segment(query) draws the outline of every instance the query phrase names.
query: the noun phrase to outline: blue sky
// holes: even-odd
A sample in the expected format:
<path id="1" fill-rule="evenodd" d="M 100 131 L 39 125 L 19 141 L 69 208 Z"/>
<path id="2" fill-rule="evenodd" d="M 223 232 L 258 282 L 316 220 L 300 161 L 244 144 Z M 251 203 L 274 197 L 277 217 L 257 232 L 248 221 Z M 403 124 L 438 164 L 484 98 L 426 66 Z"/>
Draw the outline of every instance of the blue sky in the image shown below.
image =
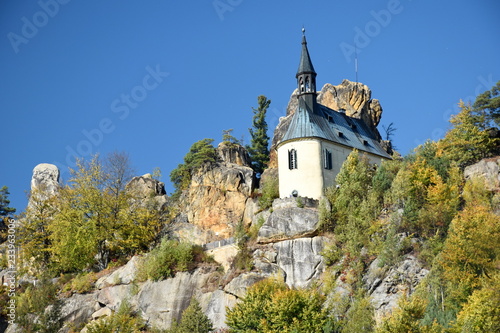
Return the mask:
<path id="1" fill-rule="evenodd" d="M 222 0 L 149 1 L 45 0 L 35 1 L 3 0 L 0 5 L 0 105 L 3 140 L 0 184 L 9 186 L 11 203 L 19 212 L 24 210 L 33 167 L 40 163 L 54 163 L 60 167 L 65 181 L 69 178 L 68 167 L 74 167 L 74 155 L 87 158 L 94 153 L 106 154 L 113 151 L 127 151 L 138 176 L 160 167 L 168 191 L 172 191 L 168 175 L 182 160 L 192 143 L 205 138 L 213 138 L 220 143 L 222 131 L 233 128 L 233 135 L 248 142 L 252 116 L 251 108 L 257 106 L 257 96 L 263 94 L 272 100 L 267 120 L 270 128 L 274 128 L 285 111 L 291 93 L 296 85 L 295 76 L 300 54 L 301 28 L 305 25 L 310 54 L 317 73 L 317 84 L 320 89 L 325 83 L 339 84 L 344 78 L 355 80 L 353 45 L 358 44 L 358 79 L 372 88 L 372 97 L 379 99 L 384 110 L 381 125 L 396 124 L 395 144 L 404 155 L 427 139 L 440 139 L 448 127 L 449 116 L 457 111 L 458 99 L 470 99 L 489 88 L 500 79 L 500 19 L 500 3 L 496 0 L 445 1 L 415 0 L 300 1 Z"/>

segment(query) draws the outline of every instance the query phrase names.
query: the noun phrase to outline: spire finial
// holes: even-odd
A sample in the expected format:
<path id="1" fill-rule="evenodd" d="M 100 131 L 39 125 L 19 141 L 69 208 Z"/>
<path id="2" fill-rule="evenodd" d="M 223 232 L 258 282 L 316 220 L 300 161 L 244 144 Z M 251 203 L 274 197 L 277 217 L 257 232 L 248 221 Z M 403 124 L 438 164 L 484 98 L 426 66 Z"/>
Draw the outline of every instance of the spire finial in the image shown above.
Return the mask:
<path id="1" fill-rule="evenodd" d="M 303 36 L 305 36 L 305 31 L 306 31 L 303 25 L 302 30 Z"/>

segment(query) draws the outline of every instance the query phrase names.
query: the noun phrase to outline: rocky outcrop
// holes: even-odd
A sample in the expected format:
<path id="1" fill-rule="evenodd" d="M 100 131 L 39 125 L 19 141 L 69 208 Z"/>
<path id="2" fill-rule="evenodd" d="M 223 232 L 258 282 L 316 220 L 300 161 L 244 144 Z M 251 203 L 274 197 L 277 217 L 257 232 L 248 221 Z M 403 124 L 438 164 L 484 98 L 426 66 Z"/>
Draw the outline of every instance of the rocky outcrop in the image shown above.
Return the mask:
<path id="1" fill-rule="evenodd" d="M 319 218 L 317 209 L 303 208 L 297 206 L 304 206 L 306 202 L 311 202 L 310 205 L 314 204 L 314 200 L 303 198 L 289 198 L 285 199 L 278 199 L 273 202 L 273 211 L 259 230 L 257 242 L 262 243 L 266 243 L 295 238 L 312 236 L 317 232 Z"/>
<path id="2" fill-rule="evenodd" d="M 95 296 L 92 294 L 76 294 L 68 298 L 63 299 L 63 304 L 61 310 L 61 319 L 65 322 L 70 323 L 76 327 L 84 324 L 89 321 L 93 313 L 99 309 L 99 307 L 96 303 Z M 67 333 L 68 329 L 62 331 Z"/>
<path id="3" fill-rule="evenodd" d="M 427 269 L 423 268 L 419 261 L 412 255 L 406 255 L 398 265 L 389 269 L 379 267 L 380 262 L 378 258 L 372 262 L 363 278 L 363 281 L 371 297 L 371 302 L 375 311 L 375 319 L 379 320 L 385 315 L 390 313 L 397 305 L 398 300 L 404 295 L 410 296 L 415 291 L 416 287 L 420 282 L 429 272 Z"/>
<path id="4" fill-rule="evenodd" d="M 328 83 L 324 85 L 318 96 L 318 102 L 334 110 L 345 110 L 346 115 L 358 119 L 362 119 L 369 128 L 376 134 L 379 134 L 376 128 L 380 121 L 383 111 L 378 99 L 371 99 L 371 90 L 365 85 L 361 83 L 351 81 L 344 79 L 340 85 L 334 86 Z"/>
<path id="5" fill-rule="evenodd" d="M 54 164 L 40 163 L 33 169 L 33 173 L 31 181 L 31 191 L 36 192 L 40 195 L 45 197 L 49 197 L 57 193 L 60 186 L 60 172 L 58 168 Z"/>
<path id="6" fill-rule="evenodd" d="M 246 295 L 247 289 L 254 284 L 266 278 L 266 276 L 260 273 L 252 272 L 248 272 L 250 273 L 245 273 L 238 276 L 230 281 L 224 288 L 225 292 L 235 296 L 240 299 L 243 299 Z"/>
<path id="7" fill-rule="evenodd" d="M 149 173 L 142 176 L 133 177 L 126 186 L 126 190 L 131 194 L 135 201 L 141 204 L 146 204 L 150 200 L 154 200 L 158 208 L 159 209 L 163 209 L 168 203 L 168 198 L 166 194 L 165 187 L 164 183 L 157 180 L 153 178 Z"/>
<path id="8" fill-rule="evenodd" d="M 126 186 L 126 189 L 137 197 L 144 199 L 157 196 L 161 196 L 166 194 L 165 187 L 164 183 L 152 178 L 152 175 L 148 173 L 142 176 L 133 177 Z"/>
<path id="9" fill-rule="evenodd" d="M 249 216 L 244 212 L 247 208 L 247 202 L 255 185 L 255 175 L 253 170 L 248 164 L 246 158 L 246 151 L 243 147 L 232 144 L 219 146 L 216 153 L 222 159 L 215 163 L 205 165 L 193 175 L 189 187 L 183 194 L 181 198 L 181 209 L 186 221 L 194 225 L 205 232 L 204 238 L 205 242 L 209 242 L 231 237 L 236 224 L 243 220 L 250 224 Z M 250 210 L 256 207 L 249 206 Z M 244 165 L 237 164 L 242 162 Z"/>
<path id="10" fill-rule="evenodd" d="M 123 284 L 128 284 L 132 283 L 135 279 L 138 268 L 143 257 L 135 256 L 127 262 L 127 264 L 119 268 L 113 272 L 97 280 L 95 285 L 97 289 L 101 289 L 108 286 L 112 285 Z"/>
<path id="11" fill-rule="evenodd" d="M 276 263 L 285 272 L 284 281 L 292 288 L 302 288 L 307 287 L 323 273 L 324 269 L 324 262 L 321 254 L 326 240 L 324 236 L 309 238 L 302 238 L 282 241 L 273 245 L 277 252 Z"/>
<path id="12" fill-rule="evenodd" d="M 500 156 L 484 159 L 472 165 L 468 166 L 464 169 L 464 175 L 466 179 L 470 179 L 475 177 L 479 177 L 484 179 L 486 188 L 490 191 L 500 192 Z"/>
<path id="13" fill-rule="evenodd" d="M 225 163 L 229 163 L 234 164 L 241 166 L 245 166 L 250 167 L 251 165 L 251 161 L 247 150 L 241 145 L 229 142 L 221 142 L 218 146 L 217 150 L 218 156 L 221 161 Z"/>
<path id="14" fill-rule="evenodd" d="M 148 281 L 141 283 L 131 281 L 127 283 L 128 277 L 136 274 L 136 259 L 134 259 L 124 267 L 100 279 L 96 285 L 97 290 L 88 294 L 75 294 L 63 300 L 62 317 L 66 324 L 62 331 L 67 332 L 70 326 L 74 327 L 113 313 L 119 309 L 122 302 L 127 301 L 133 310 L 138 312 L 152 327 L 163 328 L 169 327 L 174 319 L 178 321 L 193 297 L 198 299 L 203 310 L 212 321 L 214 327 L 225 327 L 226 307 L 233 307 L 236 303 L 237 297 L 231 293 L 218 289 L 220 275 L 215 268 L 201 268 L 191 272 L 178 272 L 175 277 L 159 281 Z M 230 288 L 235 294 L 242 295 L 244 287 L 250 285 L 253 281 L 257 281 L 259 277 L 248 277 L 246 280 L 243 276 L 234 282 Z"/>

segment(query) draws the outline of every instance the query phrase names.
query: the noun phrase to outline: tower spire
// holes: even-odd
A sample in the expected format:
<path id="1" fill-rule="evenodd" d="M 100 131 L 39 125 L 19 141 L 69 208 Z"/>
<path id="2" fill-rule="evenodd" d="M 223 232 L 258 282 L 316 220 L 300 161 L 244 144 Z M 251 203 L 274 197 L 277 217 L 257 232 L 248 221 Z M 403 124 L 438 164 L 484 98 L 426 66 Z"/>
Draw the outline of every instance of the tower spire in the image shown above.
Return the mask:
<path id="1" fill-rule="evenodd" d="M 298 70 L 296 75 L 298 87 L 298 97 L 300 102 L 305 104 L 306 108 L 313 112 L 316 108 L 316 73 L 313 66 L 309 53 L 305 33 L 305 29 L 303 26 L 302 31 L 302 47 L 300 61 Z"/>
<path id="2" fill-rule="evenodd" d="M 298 70 L 296 75 L 297 79 L 300 74 L 305 74 L 307 73 L 316 75 L 316 73 L 312 64 L 308 50 L 307 45 L 307 43 L 305 33 L 305 28 L 302 28 L 302 49 L 300 61 Z"/>

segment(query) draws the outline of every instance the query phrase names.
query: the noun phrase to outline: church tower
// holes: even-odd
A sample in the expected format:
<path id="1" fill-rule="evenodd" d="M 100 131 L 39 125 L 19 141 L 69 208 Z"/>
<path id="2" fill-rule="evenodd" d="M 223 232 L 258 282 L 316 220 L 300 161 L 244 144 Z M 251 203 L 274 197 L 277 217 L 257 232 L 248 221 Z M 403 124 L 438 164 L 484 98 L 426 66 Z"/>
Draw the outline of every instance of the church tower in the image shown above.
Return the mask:
<path id="1" fill-rule="evenodd" d="M 310 112 L 314 112 L 317 103 L 316 99 L 317 95 L 316 90 L 316 73 L 312 64 L 307 46 L 307 43 L 305 35 L 305 28 L 302 29 L 303 34 L 302 39 L 302 48 L 299 66 L 296 76 L 297 80 L 298 87 L 298 91 L 299 107 L 301 106 L 304 110 L 308 110 Z"/>

